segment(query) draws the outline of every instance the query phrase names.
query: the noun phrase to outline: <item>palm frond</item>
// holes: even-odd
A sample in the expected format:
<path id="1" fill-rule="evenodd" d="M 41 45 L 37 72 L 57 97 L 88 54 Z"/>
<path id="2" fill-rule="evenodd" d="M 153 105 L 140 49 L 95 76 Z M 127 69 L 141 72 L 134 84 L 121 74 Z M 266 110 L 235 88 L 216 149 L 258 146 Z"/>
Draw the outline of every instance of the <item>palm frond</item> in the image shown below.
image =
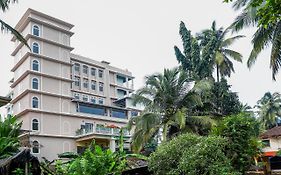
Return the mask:
<path id="1" fill-rule="evenodd" d="M 30 48 L 26 40 L 25 39 L 19 32 L 9 25 L 2 20 L 0 18 L 1 30 L 2 31 L 8 31 L 6 32 L 10 31 L 17 39 L 18 40 L 23 43 L 30 49 Z"/>
<path id="2" fill-rule="evenodd" d="M 274 31 L 274 27 L 272 26 L 268 26 L 267 28 L 261 27 L 256 31 L 252 40 L 253 48 L 247 62 L 248 67 L 251 68 L 251 66 L 255 63 L 256 59 L 259 54 L 264 48 L 268 46 L 273 36 L 272 36 Z"/>
<path id="3" fill-rule="evenodd" d="M 278 22 L 276 27 L 275 30 L 274 35 L 272 41 L 271 59 L 270 60 L 270 68 L 272 68 L 272 77 L 274 81 L 275 79 L 275 77 L 279 70 L 281 65 L 281 22 Z"/>
<path id="4" fill-rule="evenodd" d="M 242 35 L 239 35 L 225 39 L 222 43 L 222 47 L 227 47 L 231 45 L 237 40 L 241 38 L 244 38 L 246 36 Z"/>
<path id="5" fill-rule="evenodd" d="M 240 53 L 233 50 L 228 49 L 224 49 L 223 51 L 225 55 L 229 56 L 230 57 L 239 62 L 242 62 L 242 57 L 243 57 L 241 53 L 240 55 Z"/>

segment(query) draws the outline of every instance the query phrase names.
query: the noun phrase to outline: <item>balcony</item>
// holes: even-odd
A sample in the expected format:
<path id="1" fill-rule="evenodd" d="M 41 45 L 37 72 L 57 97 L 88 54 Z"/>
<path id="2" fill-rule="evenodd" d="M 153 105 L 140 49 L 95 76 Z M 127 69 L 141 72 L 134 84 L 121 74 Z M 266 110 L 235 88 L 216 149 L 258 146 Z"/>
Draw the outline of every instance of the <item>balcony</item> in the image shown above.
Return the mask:
<path id="1" fill-rule="evenodd" d="M 76 136 L 81 136 L 95 134 L 102 135 L 106 135 L 119 136 L 120 134 L 120 130 L 121 129 L 117 128 L 106 127 L 98 124 L 93 127 L 87 128 L 81 128 L 76 131 Z M 130 132 L 126 129 L 123 129 L 123 132 L 125 137 L 129 137 L 131 136 Z"/>

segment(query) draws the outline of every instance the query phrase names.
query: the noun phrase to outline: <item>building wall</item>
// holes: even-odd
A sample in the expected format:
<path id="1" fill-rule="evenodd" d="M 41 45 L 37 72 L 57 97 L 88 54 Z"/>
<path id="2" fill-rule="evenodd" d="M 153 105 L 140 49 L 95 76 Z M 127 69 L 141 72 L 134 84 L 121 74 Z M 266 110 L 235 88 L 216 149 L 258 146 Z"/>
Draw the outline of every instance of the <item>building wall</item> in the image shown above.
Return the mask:
<path id="1" fill-rule="evenodd" d="M 277 151 L 281 149 L 281 137 L 276 137 L 278 138 L 271 138 L 269 139 L 270 143 L 270 147 L 267 147 L 263 148 L 263 151 L 266 152 Z"/>

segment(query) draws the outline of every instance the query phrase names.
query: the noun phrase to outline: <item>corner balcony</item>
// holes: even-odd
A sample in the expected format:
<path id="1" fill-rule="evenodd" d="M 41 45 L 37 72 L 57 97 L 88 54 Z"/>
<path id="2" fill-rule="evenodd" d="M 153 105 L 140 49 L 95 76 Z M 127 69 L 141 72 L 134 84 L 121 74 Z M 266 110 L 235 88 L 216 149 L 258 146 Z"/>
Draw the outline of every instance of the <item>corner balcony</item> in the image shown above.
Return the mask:
<path id="1" fill-rule="evenodd" d="M 120 129 L 115 127 L 109 126 L 105 126 L 97 124 L 98 125 L 87 127 L 89 128 L 81 128 L 76 131 L 76 136 L 80 137 L 83 136 L 93 135 L 106 136 L 112 136 L 117 137 L 115 136 L 120 136 Z M 123 130 L 124 136 L 125 137 L 131 137 L 131 136 L 130 132 L 126 129 Z"/>

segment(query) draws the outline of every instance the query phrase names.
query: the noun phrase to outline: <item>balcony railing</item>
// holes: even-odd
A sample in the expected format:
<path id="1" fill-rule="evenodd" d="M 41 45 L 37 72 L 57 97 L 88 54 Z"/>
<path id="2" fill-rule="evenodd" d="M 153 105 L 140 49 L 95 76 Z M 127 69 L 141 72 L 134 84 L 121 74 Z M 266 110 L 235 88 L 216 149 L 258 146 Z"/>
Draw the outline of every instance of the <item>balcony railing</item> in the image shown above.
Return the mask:
<path id="1" fill-rule="evenodd" d="M 86 129 L 82 128 L 77 130 L 76 132 L 76 136 L 81 136 L 91 134 L 101 134 L 112 135 L 119 136 L 120 134 L 120 129 L 116 128 L 100 127 L 95 127 L 95 130 L 94 128 L 90 129 Z M 130 136 L 130 132 L 128 130 L 125 129 L 123 130 L 124 136 Z"/>

